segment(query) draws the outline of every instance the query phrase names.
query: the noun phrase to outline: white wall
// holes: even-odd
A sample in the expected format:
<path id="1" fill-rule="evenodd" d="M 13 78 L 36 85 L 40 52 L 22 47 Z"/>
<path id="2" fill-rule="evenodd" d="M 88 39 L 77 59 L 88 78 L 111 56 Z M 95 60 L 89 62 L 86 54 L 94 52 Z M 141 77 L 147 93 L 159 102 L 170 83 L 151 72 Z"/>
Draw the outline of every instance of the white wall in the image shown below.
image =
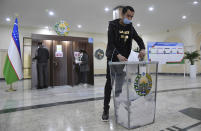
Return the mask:
<path id="1" fill-rule="evenodd" d="M 200 48 L 201 38 L 201 33 L 198 35 L 201 30 L 201 25 L 187 25 L 185 26 L 177 29 L 171 30 L 168 32 L 163 32 L 147 34 L 143 34 L 142 37 L 145 43 L 153 41 L 154 42 L 183 42 L 187 50 L 191 50 L 198 49 Z M 106 50 L 107 38 L 107 34 L 88 33 L 84 32 L 73 32 L 73 31 L 69 33 L 69 36 L 90 37 L 94 38 L 94 51 L 99 48 L 104 50 L 105 51 Z M 46 29 L 36 28 L 31 28 L 19 27 L 19 31 L 21 46 L 21 50 L 22 48 L 23 37 L 30 37 L 32 33 L 39 34 L 46 34 L 53 35 L 57 34 L 54 31 Z M 12 26 L 6 26 L 0 25 L 0 49 L 8 49 L 11 37 Z M 159 72 L 168 73 L 183 73 L 184 69 L 181 65 L 160 65 L 159 68 Z M 103 60 L 98 60 L 94 57 L 94 68 L 95 74 L 105 74 L 106 72 L 106 58 L 105 56 Z M 201 66 L 200 62 L 197 62 L 198 67 L 198 71 L 200 74 L 201 70 Z M 2 68 L 3 66 L 0 66 L 1 67 L 0 72 L 0 78 L 2 78 Z M 0 56 L 0 64 L 2 65 L 3 63 L 2 56 Z M 134 49 L 136 47 L 136 43 L 134 41 L 133 46 Z M 188 71 L 188 62 L 185 67 L 187 68 L 187 73 Z"/>
<path id="2" fill-rule="evenodd" d="M 162 32 L 150 34 L 144 34 L 143 37 L 145 43 L 150 42 L 179 42 L 184 43 L 185 49 L 186 50 L 190 51 L 194 50 L 198 50 L 199 49 L 197 45 L 197 44 L 201 42 L 196 42 L 196 36 L 198 32 L 201 32 L 201 27 L 198 25 L 188 25 L 177 29 L 171 30 L 168 32 Z M 185 65 L 159 65 L 159 72 L 166 73 L 183 73 L 184 71 L 184 67 L 185 67 L 187 72 L 189 72 L 189 64 L 187 61 Z M 196 66 L 198 66 L 198 71 L 200 74 L 201 70 L 201 69 L 199 65 Z M 198 64 L 201 62 L 197 62 L 197 64 Z"/>
<path id="3" fill-rule="evenodd" d="M 4 58 L 3 60 L 5 53 L 5 49 L 8 49 L 11 38 L 12 26 L 8 26 L 0 25 L 0 49 L 4 49 L 4 53 L 0 53 L 0 60 L 1 64 L 0 69 L 0 78 L 4 77 L 3 76 L 2 74 L 2 70 L 4 63 Z M 106 46 L 107 38 L 106 34 L 89 33 L 81 32 L 73 32 L 73 31 L 69 33 L 69 36 L 86 37 L 90 38 L 89 37 L 94 39 L 94 53 L 96 49 L 103 49 L 105 52 Z M 53 30 L 38 28 L 31 28 L 19 27 L 19 34 L 20 38 L 21 50 L 22 52 L 23 46 L 23 37 L 31 37 L 31 34 L 41 34 L 56 35 L 56 34 Z M 106 57 L 103 58 L 105 59 L 100 60 L 96 60 L 98 59 L 94 58 L 94 73 L 97 74 L 104 74 L 106 73 L 105 68 L 106 70 Z"/>

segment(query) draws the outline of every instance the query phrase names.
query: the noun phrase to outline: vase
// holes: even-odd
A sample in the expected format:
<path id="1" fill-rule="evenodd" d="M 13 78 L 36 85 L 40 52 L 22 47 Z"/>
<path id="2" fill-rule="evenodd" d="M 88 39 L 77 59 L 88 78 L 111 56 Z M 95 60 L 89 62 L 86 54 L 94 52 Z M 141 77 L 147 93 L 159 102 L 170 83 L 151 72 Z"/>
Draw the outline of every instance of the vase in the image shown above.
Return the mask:
<path id="1" fill-rule="evenodd" d="M 190 78 L 196 78 L 196 72 L 197 74 L 196 66 L 197 65 L 190 65 Z"/>

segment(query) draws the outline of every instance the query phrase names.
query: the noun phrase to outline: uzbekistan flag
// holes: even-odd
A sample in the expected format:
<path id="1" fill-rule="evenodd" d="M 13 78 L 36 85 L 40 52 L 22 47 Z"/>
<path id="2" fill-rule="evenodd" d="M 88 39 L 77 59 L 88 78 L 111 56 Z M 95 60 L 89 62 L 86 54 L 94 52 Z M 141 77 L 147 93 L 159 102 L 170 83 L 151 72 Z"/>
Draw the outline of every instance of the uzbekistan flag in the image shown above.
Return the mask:
<path id="1" fill-rule="evenodd" d="M 13 28 L 11 41 L 8 49 L 8 54 L 7 54 L 4 66 L 3 74 L 7 83 L 8 84 L 12 84 L 12 83 L 22 79 L 23 78 L 22 65 L 21 55 L 20 46 L 19 38 L 18 27 L 18 21 L 16 17 L 15 22 Z"/>

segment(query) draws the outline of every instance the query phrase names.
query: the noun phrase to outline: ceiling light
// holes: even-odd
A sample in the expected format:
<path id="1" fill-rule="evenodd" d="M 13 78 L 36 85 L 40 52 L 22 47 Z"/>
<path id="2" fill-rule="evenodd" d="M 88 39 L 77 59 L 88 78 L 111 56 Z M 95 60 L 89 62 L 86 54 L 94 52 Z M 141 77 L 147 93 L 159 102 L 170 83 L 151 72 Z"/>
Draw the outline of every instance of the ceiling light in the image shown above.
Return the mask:
<path id="1" fill-rule="evenodd" d="M 49 15 L 52 16 L 54 15 L 54 12 L 53 11 L 49 11 Z"/>
<path id="2" fill-rule="evenodd" d="M 108 12 L 109 10 L 110 9 L 106 7 L 104 10 L 106 11 L 104 12 Z"/>
<path id="3" fill-rule="evenodd" d="M 137 26 L 138 27 L 142 26 L 138 23 Z"/>
<path id="4" fill-rule="evenodd" d="M 10 18 L 6 18 L 6 21 L 9 22 L 12 20 Z"/>
<path id="5" fill-rule="evenodd" d="M 182 15 L 182 19 L 186 19 L 188 17 L 184 15 L 183 17 Z"/>
<path id="6" fill-rule="evenodd" d="M 82 25 L 77 25 L 78 28 L 82 28 Z"/>
<path id="7" fill-rule="evenodd" d="M 196 5 L 200 2 L 197 1 L 194 1 L 193 4 Z"/>
<path id="8" fill-rule="evenodd" d="M 47 29 L 50 27 L 46 26 L 44 27 Z"/>
<path id="9" fill-rule="evenodd" d="M 154 11 L 154 7 L 152 5 L 150 8 L 149 6 L 149 11 Z"/>

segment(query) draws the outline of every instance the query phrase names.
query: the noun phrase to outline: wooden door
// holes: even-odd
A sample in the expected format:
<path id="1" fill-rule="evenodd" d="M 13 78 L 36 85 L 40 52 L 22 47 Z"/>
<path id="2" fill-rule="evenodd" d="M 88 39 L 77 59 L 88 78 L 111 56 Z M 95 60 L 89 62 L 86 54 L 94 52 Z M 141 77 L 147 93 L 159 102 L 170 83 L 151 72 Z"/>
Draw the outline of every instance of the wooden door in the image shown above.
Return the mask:
<path id="1" fill-rule="evenodd" d="M 53 71 L 53 86 L 60 86 L 69 84 L 67 82 L 67 41 L 57 41 L 53 40 L 53 59 L 52 63 Z"/>

